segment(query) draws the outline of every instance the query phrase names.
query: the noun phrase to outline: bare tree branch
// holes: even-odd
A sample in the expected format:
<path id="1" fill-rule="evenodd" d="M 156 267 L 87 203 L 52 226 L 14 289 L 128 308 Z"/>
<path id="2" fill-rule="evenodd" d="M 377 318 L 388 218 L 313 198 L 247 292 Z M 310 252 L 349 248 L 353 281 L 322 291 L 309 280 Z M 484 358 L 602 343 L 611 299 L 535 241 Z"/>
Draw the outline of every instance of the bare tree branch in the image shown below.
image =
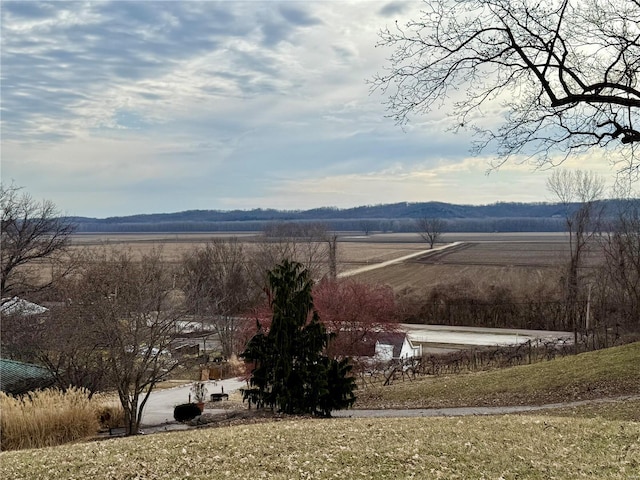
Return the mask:
<path id="1" fill-rule="evenodd" d="M 574 345 L 576 349 L 578 344 L 577 337 L 579 325 L 577 302 L 581 286 L 579 273 L 589 242 L 600 229 L 603 212 L 603 206 L 600 202 L 604 191 L 604 180 L 596 174 L 586 171 L 561 169 L 554 171 L 547 181 L 547 189 L 554 194 L 562 206 L 569 238 L 570 256 L 566 277 L 567 325 L 572 325 L 574 333 Z"/>
<path id="2" fill-rule="evenodd" d="M 215 328 L 222 347 L 222 354 L 226 359 L 237 353 L 237 335 L 241 322 L 238 317 L 247 312 L 255 302 L 259 292 L 254 286 L 248 267 L 247 257 L 241 243 L 235 239 L 227 240 L 216 240 L 189 252 L 183 257 L 181 277 L 188 305 L 192 313 L 201 318 L 207 318 Z"/>
<path id="3" fill-rule="evenodd" d="M 429 243 L 431 249 L 434 245 L 440 239 L 446 226 L 445 220 L 438 218 L 420 218 L 415 221 L 416 228 L 422 239 Z"/>
<path id="4" fill-rule="evenodd" d="M 28 271 L 27 267 L 45 259 L 54 262 L 59 255 L 64 252 L 70 241 L 70 237 L 75 229 L 74 225 L 60 215 L 54 204 L 49 201 L 36 202 L 29 194 L 21 192 L 20 187 L 0 185 L 1 229 L 0 264 L 0 296 L 4 298 L 15 295 L 21 295 L 50 286 L 54 279 L 47 281 Z M 64 267 L 59 274 L 67 273 Z"/>
<path id="5" fill-rule="evenodd" d="M 388 96 L 386 101 L 390 115 L 400 125 L 406 124 L 412 115 L 426 113 L 447 103 L 451 105 L 453 130 L 470 126 L 478 136 L 475 152 L 494 145 L 500 157 L 498 164 L 517 155 L 533 158 L 540 164 L 550 163 L 552 154 L 584 151 L 595 146 L 608 147 L 605 151 L 615 151 L 634 168 L 638 168 L 635 149 L 628 147 L 640 141 L 640 11 L 637 0 L 542 0 L 479 0 L 471 1 L 438 0 L 426 2 L 420 20 L 411 20 L 403 27 L 382 30 L 378 46 L 393 47 L 387 71 L 371 80 L 372 90 L 379 90 Z M 472 122 L 474 116 L 483 117 L 481 107 L 500 102 L 505 113 L 502 126 L 487 128 Z"/>

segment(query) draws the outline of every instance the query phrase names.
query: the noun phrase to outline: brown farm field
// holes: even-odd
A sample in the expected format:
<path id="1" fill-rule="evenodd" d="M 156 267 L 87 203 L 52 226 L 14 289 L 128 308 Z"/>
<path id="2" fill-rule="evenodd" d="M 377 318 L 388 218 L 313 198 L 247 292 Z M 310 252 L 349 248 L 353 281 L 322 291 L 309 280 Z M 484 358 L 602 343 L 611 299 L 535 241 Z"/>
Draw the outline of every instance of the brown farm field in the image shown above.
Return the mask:
<path id="1" fill-rule="evenodd" d="M 360 281 L 389 285 L 397 292 L 421 294 L 430 290 L 437 285 L 465 283 L 481 290 L 498 286 L 508 286 L 515 292 L 558 281 L 569 252 L 567 235 L 562 233 L 451 233 L 444 236 L 444 242 L 460 242 L 460 244 L 441 251 L 418 256 L 402 262 L 361 273 L 352 277 Z M 162 255 L 168 262 L 179 262 L 185 252 L 215 239 L 236 237 L 241 241 L 249 252 L 256 249 L 261 236 L 249 233 L 148 234 L 110 234 L 80 234 L 73 237 L 73 248 L 95 249 L 105 245 L 109 248 L 128 249 L 135 255 L 149 252 L 153 249 L 161 249 Z M 428 250 L 428 246 L 415 234 L 375 234 L 367 236 L 345 234 L 338 235 L 338 271 L 343 272 L 387 261 Z M 587 265 L 594 266 L 600 261 L 596 250 L 589 253 Z"/>
<path id="2" fill-rule="evenodd" d="M 393 265 L 359 274 L 353 278 L 364 282 L 388 284 L 396 291 L 418 294 L 426 293 L 436 286 L 444 284 L 450 285 L 465 284 L 480 290 L 500 286 L 508 286 L 515 292 L 535 288 L 539 285 L 557 281 L 563 261 L 568 252 L 564 244 L 553 242 L 511 242 L 494 241 L 490 242 L 465 242 L 436 253 L 418 257 Z"/>
<path id="3" fill-rule="evenodd" d="M 79 249 L 94 249 L 105 248 L 128 249 L 135 255 L 140 255 L 159 248 L 164 259 L 169 262 L 178 262 L 184 254 L 194 248 L 203 246 L 208 242 L 217 239 L 223 239 L 236 238 L 243 243 L 247 251 L 251 252 L 261 240 L 260 236 L 255 234 L 213 233 L 209 234 L 82 234 L 73 236 L 72 243 L 73 247 Z M 374 236 L 366 237 L 347 237 L 343 240 L 339 237 L 338 256 L 338 267 L 340 272 L 361 266 L 374 264 L 394 259 L 403 256 L 425 250 L 425 242 L 420 242 L 417 235 L 411 235 L 412 241 L 408 241 L 404 238 L 381 241 Z"/>

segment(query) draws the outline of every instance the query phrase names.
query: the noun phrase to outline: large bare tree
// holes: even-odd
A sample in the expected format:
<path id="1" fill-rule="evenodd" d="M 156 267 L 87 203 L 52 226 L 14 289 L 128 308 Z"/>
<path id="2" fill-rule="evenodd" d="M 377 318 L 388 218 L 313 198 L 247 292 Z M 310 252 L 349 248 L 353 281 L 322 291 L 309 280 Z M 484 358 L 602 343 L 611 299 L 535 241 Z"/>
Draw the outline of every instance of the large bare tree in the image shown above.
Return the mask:
<path id="1" fill-rule="evenodd" d="M 566 279 L 567 323 L 573 327 L 575 344 L 577 349 L 577 335 L 579 324 L 578 300 L 580 292 L 580 280 L 579 271 L 581 267 L 590 242 L 600 230 L 603 211 L 602 199 L 604 188 L 604 179 L 595 173 L 579 170 L 558 169 L 553 171 L 547 182 L 547 188 L 557 199 L 561 205 L 569 240 L 570 257 L 567 270 Z"/>
<path id="2" fill-rule="evenodd" d="M 74 231 L 74 225 L 62 216 L 52 201 L 36 201 L 30 195 L 14 185 L 0 185 L 1 230 L 0 261 L 0 297 L 6 299 L 12 296 L 21 295 L 48 287 L 61 277 L 68 273 L 71 263 L 61 257 L 70 241 L 70 236 Z M 42 262 L 46 260 L 49 264 L 45 269 Z M 47 272 L 48 278 L 43 274 L 43 270 Z"/>
<path id="3" fill-rule="evenodd" d="M 438 218 L 420 218 L 415 221 L 416 229 L 421 238 L 429 244 L 432 250 L 434 245 L 440 239 L 446 226 L 445 220 Z"/>
<path id="4" fill-rule="evenodd" d="M 14 359 L 42 365 L 48 369 L 58 388 L 64 389 L 73 386 L 87 389 L 90 394 L 112 387 L 107 378 L 107 364 L 102 342 L 93 333 L 92 319 L 82 314 L 81 305 L 64 305 L 52 307 L 46 314 L 38 315 L 3 314 L 2 323 L 2 346 L 3 356 Z"/>
<path id="5" fill-rule="evenodd" d="M 163 262 L 159 250 L 154 250 L 136 259 L 128 250 L 109 250 L 105 248 L 85 257 L 72 277 L 68 278 L 57 290 L 65 295 L 65 305 L 54 306 L 45 317 L 3 318 L 3 348 L 13 357 L 37 362 L 48 368 L 61 389 L 71 385 L 85 387 L 91 392 L 113 388 L 117 393 L 125 414 L 125 426 L 129 435 L 139 432 L 143 409 L 155 385 L 183 362 L 170 353 L 173 340 L 181 334 L 183 314 L 182 301 L 173 288 L 174 271 L 171 266 Z"/>
<path id="6" fill-rule="evenodd" d="M 183 317 L 181 306 L 175 299 L 173 284 L 173 269 L 162 261 L 159 251 L 155 250 L 136 259 L 128 251 L 98 252 L 78 277 L 69 307 L 76 318 L 82 318 L 77 327 L 82 327 L 87 341 L 98 346 L 98 350 L 104 361 L 106 380 L 115 387 L 125 414 L 125 424 L 128 434 L 136 434 L 139 430 L 143 409 L 155 385 L 180 364 L 169 352 L 173 339 L 180 334 L 180 321 Z"/>
<path id="7" fill-rule="evenodd" d="M 394 47 L 388 70 L 372 80 L 373 89 L 380 88 L 387 94 L 391 116 L 400 124 L 406 123 L 411 114 L 421 114 L 450 103 L 453 128 L 470 127 L 480 136 L 475 148 L 479 151 L 491 144 L 496 146 L 502 162 L 515 155 L 533 156 L 541 163 L 554 162 L 553 152 L 564 155 L 598 146 L 617 150 L 629 161 L 628 168 L 637 168 L 637 145 L 640 141 L 640 0 L 426 0 L 420 18 L 381 31 L 379 45 Z M 500 110 L 503 122 L 486 122 L 487 112 Z"/>
<path id="8" fill-rule="evenodd" d="M 602 280 L 603 285 L 608 287 L 607 296 L 613 300 L 617 316 L 616 322 L 636 330 L 640 329 L 640 195 L 636 192 L 632 194 L 620 195 L 620 208 L 612 223 L 602 237 L 603 250 L 605 255 L 604 274 Z"/>
<path id="9" fill-rule="evenodd" d="M 255 300 L 259 291 L 252 282 L 243 245 L 235 239 L 228 240 L 215 240 L 202 247 L 195 248 L 183 256 L 182 269 L 182 281 L 189 311 L 200 319 L 207 319 L 215 329 L 222 347 L 222 353 L 227 359 L 236 353 L 237 332 L 241 325 L 239 315 L 247 312 Z"/>

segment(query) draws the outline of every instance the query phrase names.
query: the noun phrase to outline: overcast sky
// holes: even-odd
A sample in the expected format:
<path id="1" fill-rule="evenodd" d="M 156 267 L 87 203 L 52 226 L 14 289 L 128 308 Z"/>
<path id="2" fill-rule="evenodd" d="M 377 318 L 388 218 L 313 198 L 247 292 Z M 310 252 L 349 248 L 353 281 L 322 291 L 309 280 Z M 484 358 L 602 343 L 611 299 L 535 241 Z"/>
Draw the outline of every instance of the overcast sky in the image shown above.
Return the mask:
<path id="1" fill-rule="evenodd" d="M 478 158 L 470 155 L 471 136 L 448 133 L 444 110 L 416 118 L 403 130 L 386 117 L 382 94 L 370 91 L 366 80 L 384 69 L 389 51 L 375 46 L 380 28 L 415 17 L 421 3 L 412 1 L 322 1 L 274 2 L 240 1 L 34 2 L 1 1 L 2 182 L 24 186 L 34 197 L 53 200 L 65 214 L 97 217 L 202 209 L 347 207 L 404 201 L 442 201 L 456 203 L 484 204 L 499 201 L 550 201 L 544 185 L 549 172 L 513 162 L 486 176 L 491 151 Z M 612 168 L 594 155 L 579 165 L 611 176 Z"/>

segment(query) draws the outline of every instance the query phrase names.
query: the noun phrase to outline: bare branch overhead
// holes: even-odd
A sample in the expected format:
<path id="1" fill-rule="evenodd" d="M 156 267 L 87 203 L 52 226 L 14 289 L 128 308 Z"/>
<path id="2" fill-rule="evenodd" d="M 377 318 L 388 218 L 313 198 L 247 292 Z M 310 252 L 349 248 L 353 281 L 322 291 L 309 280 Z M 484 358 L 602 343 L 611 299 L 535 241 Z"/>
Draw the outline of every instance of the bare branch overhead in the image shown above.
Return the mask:
<path id="1" fill-rule="evenodd" d="M 425 113 L 449 104 L 454 130 L 468 126 L 478 135 L 476 151 L 492 146 L 496 148 L 501 162 L 517 155 L 533 157 L 541 164 L 550 162 L 554 151 L 565 155 L 597 146 L 616 152 L 636 169 L 634 144 L 640 143 L 640 11 L 637 0 L 542 0 L 484 0 L 466 1 L 439 0 L 426 2 L 420 19 L 381 31 L 379 45 L 394 48 L 387 71 L 371 80 L 373 90 L 379 89 L 386 94 L 390 116 L 403 126 L 412 115 Z M 485 108 L 501 108 L 502 123 L 496 127 L 486 127 Z"/>

